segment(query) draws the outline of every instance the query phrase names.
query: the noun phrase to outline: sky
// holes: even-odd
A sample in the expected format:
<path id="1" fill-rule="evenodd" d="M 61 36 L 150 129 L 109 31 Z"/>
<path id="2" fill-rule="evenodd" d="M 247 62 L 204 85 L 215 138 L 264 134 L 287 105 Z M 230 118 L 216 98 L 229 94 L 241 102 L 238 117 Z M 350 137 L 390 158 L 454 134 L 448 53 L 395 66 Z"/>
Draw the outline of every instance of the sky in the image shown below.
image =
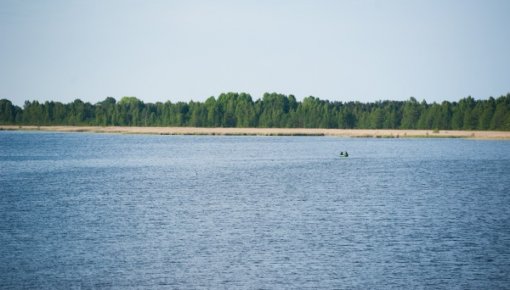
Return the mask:
<path id="1" fill-rule="evenodd" d="M 20 106 L 27 100 L 70 102 L 77 98 L 93 103 L 111 97 L 135 96 L 146 102 L 167 101 L 201 101 L 224 92 L 248 92 L 257 100 L 267 91 L 295 95 L 298 100 L 310 95 L 334 101 L 408 100 L 411 96 L 428 102 L 455 101 L 470 95 L 476 99 L 506 95 L 510 90 L 510 1 L 504 0 L 415 0 L 340 0 L 336 1 L 316 0 L 247 1 L 81 0 L 0 0 L 0 98 L 6 98 Z"/>

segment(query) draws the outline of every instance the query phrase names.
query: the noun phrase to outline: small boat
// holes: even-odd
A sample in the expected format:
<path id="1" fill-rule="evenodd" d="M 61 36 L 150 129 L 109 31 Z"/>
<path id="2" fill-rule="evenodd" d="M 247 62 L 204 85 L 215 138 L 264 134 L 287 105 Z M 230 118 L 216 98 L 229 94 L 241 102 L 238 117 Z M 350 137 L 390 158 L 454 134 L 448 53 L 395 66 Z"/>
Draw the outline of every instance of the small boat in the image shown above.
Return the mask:
<path id="1" fill-rule="evenodd" d="M 338 157 L 347 158 L 349 155 L 347 151 L 345 152 L 341 151 L 343 152 L 340 152 L 340 156 Z"/>

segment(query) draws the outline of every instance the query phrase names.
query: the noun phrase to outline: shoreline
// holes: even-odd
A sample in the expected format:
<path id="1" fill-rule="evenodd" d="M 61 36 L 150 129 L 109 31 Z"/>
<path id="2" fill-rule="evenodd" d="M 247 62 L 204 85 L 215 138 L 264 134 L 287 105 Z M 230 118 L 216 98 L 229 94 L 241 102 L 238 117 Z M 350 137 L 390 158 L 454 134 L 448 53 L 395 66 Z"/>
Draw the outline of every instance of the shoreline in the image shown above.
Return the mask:
<path id="1" fill-rule="evenodd" d="M 484 131 L 434 130 L 380 129 L 328 129 L 306 128 L 222 128 L 188 127 L 136 127 L 114 126 L 100 127 L 102 126 L 36 126 L 0 125 L 0 130 L 23 131 L 75 132 L 105 133 L 126 134 L 178 135 L 243 136 L 322 136 L 345 137 L 372 138 L 458 138 L 481 139 L 497 139 L 510 140 L 510 131 Z"/>

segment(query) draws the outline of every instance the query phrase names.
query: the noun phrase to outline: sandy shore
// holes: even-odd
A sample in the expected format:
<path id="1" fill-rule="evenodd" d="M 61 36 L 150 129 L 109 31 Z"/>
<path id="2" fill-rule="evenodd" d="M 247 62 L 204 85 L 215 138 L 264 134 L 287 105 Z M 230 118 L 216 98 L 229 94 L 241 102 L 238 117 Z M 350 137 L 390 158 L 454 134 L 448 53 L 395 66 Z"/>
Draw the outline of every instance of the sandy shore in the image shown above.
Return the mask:
<path id="1" fill-rule="evenodd" d="M 443 130 L 434 132 L 433 130 L 388 130 L 384 129 L 380 130 L 372 129 L 317 129 L 295 128 L 207 128 L 185 127 L 121 127 L 113 126 L 109 127 L 89 126 L 20 126 L 0 125 L 0 130 L 18 130 L 41 131 L 68 132 L 120 133 L 123 134 L 146 134 L 169 135 L 239 135 L 274 136 L 324 136 L 357 137 L 392 138 L 408 138 L 412 137 L 437 138 L 464 138 L 487 139 L 510 139 L 510 132 L 506 131 L 465 131 Z"/>

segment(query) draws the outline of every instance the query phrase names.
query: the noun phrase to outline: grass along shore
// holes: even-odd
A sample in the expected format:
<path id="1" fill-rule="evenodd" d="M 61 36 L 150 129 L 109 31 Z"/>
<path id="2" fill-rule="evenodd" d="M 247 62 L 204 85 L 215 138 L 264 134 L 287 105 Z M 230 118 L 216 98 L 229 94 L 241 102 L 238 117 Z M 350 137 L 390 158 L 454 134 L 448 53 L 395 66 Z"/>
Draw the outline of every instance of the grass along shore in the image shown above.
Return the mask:
<path id="1" fill-rule="evenodd" d="M 175 127 L 136 127 L 114 126 L 103 127 L 97 126 L 32 126 L 0 125 L 0 130 L 52 131 L 53 132 L 82 132 L 105 133 L 134 134 L 178 135 L 214 135 L 227 136 L 231 135 L 238 136 L 323 136 L 356 137 L 393 138 L 462 138 L 487 139 L 510 139 L 510 132 L 506 131 L 470 131 L 448 130 L 408 130 L 386 129 L 329 129 L 307 128 L 221 128 Z"/>

